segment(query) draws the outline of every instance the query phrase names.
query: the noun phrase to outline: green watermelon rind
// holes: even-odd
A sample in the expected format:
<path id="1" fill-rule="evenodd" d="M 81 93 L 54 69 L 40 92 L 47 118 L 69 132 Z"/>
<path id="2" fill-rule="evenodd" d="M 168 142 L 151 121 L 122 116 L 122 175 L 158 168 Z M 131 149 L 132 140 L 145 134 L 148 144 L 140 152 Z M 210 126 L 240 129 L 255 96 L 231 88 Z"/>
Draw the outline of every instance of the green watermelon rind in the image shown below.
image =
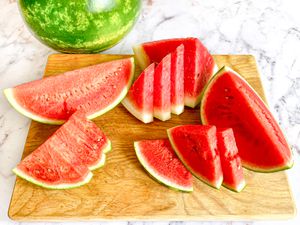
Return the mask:
<path id="1" fill-rule="evenodd" d="M 264 101 L 257 93 L 248 83 L 243 77 L 236 72 L 230 68 L 226 66 L 223 66 L 211 79 L 207 84 L 204 89 L 203 91 L 201 103 L 200 108 L 200 119 L 202 124 L 207 125 L 208 123 L 204 113 L 204 106 L 206 102 L 206 95 L 212 85 L 217 78 L 225 72 L 231 72 L 233 73 L 247 84 L 248 86 L 256 95 L 266 107 L 267 108 L 268 108 L 267 104 Z M 251 171 L 263 173 L 270 173 L 277 172 L 285 170 L 292 168 L 294 163 L 293 158 L 292 156 L 290 161 L 285 165 L 272 169 L 260 168 L 256 166 L 242 160 L 242 166 L 247 169 Z"/>
<path id="2" fill-rule="evenodd" d="M 61 184 L 55 185 L 50 185 L 37 180 L 30 176 L 29 176 L 22 171 L 17 168 L 14 168 L 13 171 L 16 175 L 20 177 L 29 182 L 47 189 L 70 189 L 82 186 L 88 183 L 89 183 L 93 176 L 93 172 L 89 172 L 87 176 L 81 181 L 76 183 Z"/>
<path id="3" fill-rule="evenodd" d="M 219 178 L 221 179 L 215 182 L 215 186 L 211 184 L 211 182 L 207 180 L 207 179 L 200 175 L 192 169 L 189 165 L 184 159 L 180 152 L 177 148 L 176 143 L 175 145 L 171 132 L 173 131 L 171 130 L 177 127 L 175 127 L 167 130 L 168 137 L 171 144 L 176 154 L 181 161 L 185 166 L 193 175 L 204 183 L 211 187 L 216 189 L 219 190 L 222 185 L 223 179 L 223 177 Z"/>
<path id="4" fill-rule="evenodd" d="M 148 173 L 160 183 L 168 187 L 169 188 L 179 191 L 187 192 L 191 192 L 193 191 L 193 187 L 188 188 L 186 187 L 180 186 L 171 182 L 165 178 L 156 173 L 148 164 L 140 152 L 140 148 L 139 147 L 138 142 L 134 142 L 134 147 L 136 154 L 137 157 L 142 166 L 143 166 Z"/>
<path id="5" fill-rule="evenodd" d="M 8 88 L 4 90 L 4 94 L 9 102 L 12 106 L 17 111 L 21 114 L 29 118 L 38 122 L 47 124 L 58 125 L 62 124 L 66 121 L 64 120 L 59 120 L 51 119 L 44 117 L 40 116 L 29 111 L 25 108 L 20 105 L 16 100 L 13 92 L 14 88 Z M 120 93 L 118 97 L 111 103 L 106 107 L 92 114 L 87 116 L 88 119 L 93 119 L 104 114 L 109 111 L 115 107 L 123 100 L 132 84 L 135 72 L 135 68 L 134 59 L 130 57 L 131 65 L 131 72 L 130 77 L 127 84 Z"/>
<path id="6" fill-rule="evenodd" d="M 243 181 L 236 187 L 234 187 L 230 185 L 223 182 L 222 185 L 224 187 L 234 192 L 240 193 L 241 191 L 245 189 L 246 185 L 246 182 L 244 178 Z"/>

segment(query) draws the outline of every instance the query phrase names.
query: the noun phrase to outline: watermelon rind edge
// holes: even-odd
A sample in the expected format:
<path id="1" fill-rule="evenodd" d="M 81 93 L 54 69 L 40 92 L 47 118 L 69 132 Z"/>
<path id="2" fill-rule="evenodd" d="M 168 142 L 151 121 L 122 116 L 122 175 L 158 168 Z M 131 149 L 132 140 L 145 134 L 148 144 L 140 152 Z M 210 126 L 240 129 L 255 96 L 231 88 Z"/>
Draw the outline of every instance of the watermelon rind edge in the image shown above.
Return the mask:
<path id="1" fill-rule="evenodd" d="M 134 142 L 134 148 L 138 159 L 141 164 L 150 175 L 158 181 L 168 187 L 173 189 L 185 192 L 191 192 L 193 191 L 193 187 L 188 188 L 186 187 L 180 186 L 173 183 L 157 174 L 147 163 L 143 158 L 142 154 L 140 153 L 140 149 L 138 145 L 138 142 Z"/>
<path id="2" fill-rule="evenodd" d="M 210 183 L 203 177 L 199 175 L 187 164 L 178 150 L 173 140 L 171 133 L 172 129 L 177 127 L 174 127 L 169 129 L 168 128 L 167 132 L 169 140 L 176 154 L 181 161 L 190 172 L 197 178 L 201 181 L 209 186 L 218 190 L 219 190 L 221 186 L 223 181 L 223 177 L 222 177 L 216 182 L 215 186 Z"/>
<path id="3" fill-rule="evenodd" d="M 93 176 L 93 172 L 89 172 L 87 176 L 82 181 L 75 183 L 71 184 L 71 183 L 66 184 L 50 185 L 46 184 L 35 179 L 27 175 L 17 168 L 14 168 L 13 171 L 16 175 L 20 177 L 29 182 L 42 187 L 44 188 L 53 189 L 69 189 L 79 187 L 89 183 Z"/>
<path id="4" fill-rule="evenodd" d="M 246 185 L 246 183 L 244 179 L 237 187 L 233 187 L 224 183 L 223 181 L 222 186 L 226 188 L 231 191 L 239 193 L 243 190 L 245 189 Z"/>
<path id="5" fill-rule="evenodd" d="M 148 57 L 143 48 L 142 44 L 138 44 L 138 45 L 133 46 L 134 56 L 136 60 L 138 65 L 139 65 L 140 69 L 144 70 L 149 64 L 150 66 L 150 62 Z"/>
<path id="6" fill-rule="evenodd" d="M 103 150 L 103 152 L 104 154 L 109 153 L 112 149 L 112 145 L 110 140 L 108 140 L 107 145 Z"/>

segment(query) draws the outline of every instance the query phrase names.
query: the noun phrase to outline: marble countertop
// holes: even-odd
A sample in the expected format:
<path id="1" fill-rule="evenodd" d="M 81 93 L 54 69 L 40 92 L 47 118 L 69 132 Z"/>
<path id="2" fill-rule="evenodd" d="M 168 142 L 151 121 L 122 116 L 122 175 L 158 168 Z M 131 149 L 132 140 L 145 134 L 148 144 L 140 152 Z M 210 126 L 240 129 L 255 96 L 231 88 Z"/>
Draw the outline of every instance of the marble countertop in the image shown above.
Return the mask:
<path id="1" fill-rule="evenodd" d="M 193 0 L 175 0 L 144 0 L 143 10 L 140 19 L 130 34 L 119 44 L 105 53 L 131 53 L 131 46 L 135 43 L 164 38 L 191 36 L 199 37 L 213 54 L 252 54 L 256 57 L 258 66 L 260 70 L 265 90 L 271 109 L 286 135 L 294 153 L 295 159 L 294 169 L 287 171 L 295 200 L 298 207 L 300 206 L 300 89 L 300 29 L 299 0 L 243 0 L 211 0 L 207 1 Z M 26 28 L 19 14 L 15 0 L 0 0 L 0 90 L 25 82 L 41 78 L 48 55 L 54 52 L 37 41 Z M 20 115 L 10 107 L 2 94 L 0 94 L 0 224 L 31 224 L 14 222 L 6 216 L 15 179 L 12 169 L 20 160 L 29 126 L 30 120 Z M 225 222 L 229 224 L 300 224 L 300 216 L 288 221 L 238 222 Z M 103 224 L 128 224 L 139 225 L 145 223 L 139 222 L 103 222 Z M 145 224 L 178 224 L 175 222 L 149 222 Z M 201 223 L 199 222 L 179 222 L 185 225 Z M 203 222 L 202 224 L 224 224 L 221 222 Z M 102 222 L 87 222 L 83 224 L 102 224 Z"/>

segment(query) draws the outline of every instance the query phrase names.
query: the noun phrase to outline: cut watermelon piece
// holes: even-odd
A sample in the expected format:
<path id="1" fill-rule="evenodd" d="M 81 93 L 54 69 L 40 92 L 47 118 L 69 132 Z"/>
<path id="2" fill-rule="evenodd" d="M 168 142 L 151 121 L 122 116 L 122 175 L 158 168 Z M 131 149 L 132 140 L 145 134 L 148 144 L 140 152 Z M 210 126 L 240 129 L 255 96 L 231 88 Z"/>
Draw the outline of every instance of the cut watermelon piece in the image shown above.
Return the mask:
<path id="1" fill-rule="evenodd" d="M 184 110 L 184 45 L 180 45 L 171 55 L 171 107 L 171 111 L 172 113 L 177 115 L 181 114 Z"/>
<path id="2" fill-rule="evenodd" d="M 163 58 L 156 68 L 154 74 L 154 86 L 153 107 L 154 117 L 163 121 L 165 121 L 171 118 L 171 89 L 170 84 L 171 80 L 170 76 L 171 70 L 171 54 L 168 54 L 167 56 Z"/>
<path id="3" fill-rule="evenodd" d="M 207 184 L 215 188 L 219 189 L 223 181 L 223 177 L 219 153 L 217 147 L 216 126 L 189 125 L 183 125 L 181 126 L 177 126 L 167 130 L 169 139 L 176 153 L 181 160 L 190 171 L 198 178 Z"/>
<path id="4" fill-rule="evenodd" d="M 156 65 L 152 64 L 144 70 L 137 79 L 131 87 L 127 95 L 122 102 L 123 106 L 133 115 L 138 119 L 145 123 L 149 123 L 153 121 L 153 92 L 154 76 L 154 72 L 155 66 Z"/>
<path id="5" fill-rule="evenodd" d="M 125 58 L 127 59 L 116 60 L 71 71 L 55 76 L 48 77 L 41 80 L 34 81 L 4 90 L 4 92 L 8 100 L 15 109 L 24 115 L 32 119 L 43 123 L 56 124 L 60 124 L 69 118 L 71 114 L 78 110 L 85 112 L 88 118 L 91 119 L 101 115 L 115 107 L 126 95 L 134 76 L 134 62 L 132 58 Z"/>
<path id="6" fill-rule="evenodd" d="M 286 140 L 279 126 L 269 110 L 260 97 L 242 77 L 228 67 L 223 67 L 213 78 L 207 86 L 204 92 L 201 104 L 201 119 L 203 124 L 212 124 L 221 127 L 230 127 L 233 129 L 240 156 L 242 160 L 243 166 L 249 169 L 261 172 L 271 172 L 291 168 L 293 164 L 293 160 L 292 153 Z"/>
<path id="7" fill-rule="evenodd" d="M 192 180 L 192 176 L 188 170 L 184 166 L 178 158 L 175 153 L 170 144 L 169 140 L 165 139 L 160 140 L 146 140 L 134 142 L 134 146 L 136 153 L 138 159 L 147 172 L 155 178 L 160 182 L 169 187 L 179 190 L 189 192 L 193 191 Z"/>
<path id="8" fill-rule="evenodd" d="M 161 61 L 163 57 L 172 52 L 176 50 L 177 47 L 182 44 L 184 45 L 184 87 L 185 105 L 190 107 L 194 107 L 199 104 L 201 96 L 202 91 L 207 82 L 216 71 L 217 73 L 217 67 L 213 59 L 213 58 L 203 44 L 196 38 L 178 38 L 176 39 L 168 39 L 145 43 L 138 45 L 133 48 L 137 61 L 141 68 L 144 68 L 151 63 L 155 62 L 157 63 Z"/>
<path id="9" fill-rule="evenodd" d="M 218 148 L 220 156 L 223 174 L 223 185 L 229 189 L 234 191 L 239 192 L 245 187 L 246 183 L 244 177 L 242 165 L 241 160 L 238 154 L 238 149 L 235 141 L 234 134 L 231 128 L 226 129 L 224 128 L 217 128 L 217 136 Z"/>

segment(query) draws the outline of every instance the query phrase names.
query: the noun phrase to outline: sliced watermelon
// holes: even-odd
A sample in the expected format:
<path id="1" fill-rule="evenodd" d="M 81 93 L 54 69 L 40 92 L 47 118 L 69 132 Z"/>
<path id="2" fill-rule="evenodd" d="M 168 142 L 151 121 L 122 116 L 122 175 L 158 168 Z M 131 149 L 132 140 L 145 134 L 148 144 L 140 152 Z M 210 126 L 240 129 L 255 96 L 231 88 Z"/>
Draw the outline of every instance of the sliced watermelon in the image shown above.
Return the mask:
<path id="1" fill-rule="evenodd" d="M 192 181 L 192 176 L 188 170 L 184 166 L 178 158 L 172 148 L 168 139 L 163 139 L 161 140 L 146 140 L 134 142 L 134 146 L 136 153 L 138 159 L 147 172 L 159 181 L 167 186 L 178 190 L 190 192 L 193 190 Z"/>
<path id="2" fill-rule="evenodd" d="M 171 112 L 177 115 L 181 114 L 184 110 L 184 45 L 179 45 L 176 49 L 171 55 Z"/>
<path id="3" fill-rule="evenodd" d="M 84 111 L 89 119 L 91 119 L 101 115 L 115 107 L 125 96 L 131 84 L 134 74 L 134 62 L 132 58 L 117 60 L 99 64 L 64 73 L 56 76 L 52 76 L 41 80 L 34 81 L 4 90 L 5 95 L 13 107 L 22 114 L 32 119 L 43 123 L 60 124 L 69 118 L 71 114 L 78 110 Z"/>
<path id="4" fill-rule="evenodd" d="M 122 103 L 125 108 L 133 115 L 138 119 L 145 123 L 153 122 L 153 95 L 154 75 L 154 71 L 156 65 L 152 64 L 144 70 L 133 84 L 128 92 L 127 96 L 123 99 Z"/>
<path id="5" fill-rule="evenodd" d="M 153 105 L 154 117 L 163 121 L 165 121 L 171 118 L 171 89 L 170 84 L 171 80 L 170 76 L 171 70 L 171 54 L 168 54 L 167 56 L 163 58 L 156 68 L 154 74 L 154 88 Z"/>
<path id="6" fill-rule="evenodd" d="M 201 95 L 203 88 L 207 82 L 216 71 L 217 73 L 217 67 L 213 59 L 213 58 L 203 44 L 196 38 L 178 38 L 176 39 L 168 39 L 145 43 L 138 45 L 133 48 L 137 61 L 141 68 L 144 68 L 151 63 L 155 62 L 158 63 L 168 54 L 176 50 L 177 47 L 182 44 L 184 45 L 184 85 L 185 105 L 190 107 L 194 107 L 199 104 Z"/>
<path id="7" fill-rule="evenodd" d="M 183 125 L 181 126 L 177 126 L 167 130 L 169 139 L 176 153 L 181 160 L 190 171 L 198 178 L 207 184 L 215 188 L 219 189 L 222 183 L 223 179 L 222 169 L 220 159 L 219 153 L 217 147 L 216 126 L 189 125 Z"/>
<path id="8" fill-rule="evenodd" d="M 242 160 L 243 166 L 249 169 L 261 172 L 271 172 L 291 168 L 293 164 L 293 156 L 288 144 L 279 126 L 269 110 L 260 97 L 242 77 L 228 67 L 223 67 L 213 78 L 207 86 L 204 92 L 201 104 L 201 119 L 203 124 L 212 124 L 221 127 L 230 127 L 233 129 L 240 156 Z"/>
<path id="9" fill-rule="evenodd" d="M 238 154 L 238 148 L 237 148 L 233 132 L 231 128 L 217 128 L 217 136 L 218 148 L 220 156 L 223 174 L 223 185 L 229 189 L 234 191 L 239 192 L 245 187 L 246 183 L 244 177 L 241 159 Z"/>

